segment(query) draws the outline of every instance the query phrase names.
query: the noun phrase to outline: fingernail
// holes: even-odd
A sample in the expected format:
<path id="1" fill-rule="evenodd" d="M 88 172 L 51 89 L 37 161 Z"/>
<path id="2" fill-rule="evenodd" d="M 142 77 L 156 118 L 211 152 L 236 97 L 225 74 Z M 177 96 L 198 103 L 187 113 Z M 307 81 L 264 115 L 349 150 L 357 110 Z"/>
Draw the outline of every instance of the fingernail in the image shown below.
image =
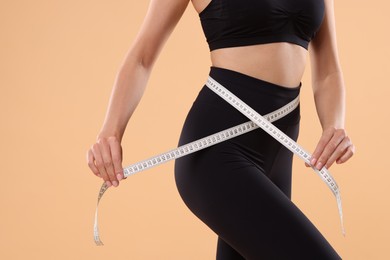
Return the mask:
<path id="1" fill-rule="evenodd" d="M 112 185 L 110 181 L 106 181 L 107 188 L 108 187 L 110 187 Z"/>
<path id="2" fill-rule="evenodd" d="M 312 158 L 310 163 L 312 164 L 310 165 L 315 165 L 316 161 L 316 158 Z"/>
<path id="3" fill-rule="evenodd" d="M 117 174 L 117 178 L 119 181 L 123 179 L 121 174 Z"/>
<path id="4" fill-rule="evenodd" d="M 316 167 L 319 171 L 322 167 L 322 163 L 320 162 L 318 162 L 316 166 Z"/>
<path id="5" fill-rule="evenodd" d="M 113 181 L 112 183 L 114 187 L 117 187 L 118 186 L 118 182 L 117 181 Z"/>

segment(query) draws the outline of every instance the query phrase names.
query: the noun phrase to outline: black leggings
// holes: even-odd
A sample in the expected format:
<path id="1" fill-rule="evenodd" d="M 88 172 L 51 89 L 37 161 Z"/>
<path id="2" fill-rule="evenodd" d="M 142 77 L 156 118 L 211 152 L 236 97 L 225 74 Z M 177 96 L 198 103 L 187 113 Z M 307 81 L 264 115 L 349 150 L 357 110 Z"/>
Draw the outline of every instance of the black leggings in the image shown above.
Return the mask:
<path id="1" fill-rule="evenodd" d="M 217 260 L 243 259 L 301 259 L 342 259 L 312 223 L 295 205 L 291 200 L 291 175 L 293 154 L 261 129 L 259 128 L 250 132 L 186 156 L 175 160 L 175 178 L 178 190 L 185 203 L 194 214 L 218 235 Z M 206 86 L 202 87 L 185 120 L 178 144 L 181 145 L 250 120 L 242 114 Z M 299 93 L 301 85 L 294 88 L 287 88 L 234 71 L 211 66 L 210 76 L 227 88 L 259 113 L 264 115 L 281 107 L 294 99 Z M 299 106 L 293 112 L 273 123 L 282 131 L 296 141 L 299 131 L 300 111 Z"/>

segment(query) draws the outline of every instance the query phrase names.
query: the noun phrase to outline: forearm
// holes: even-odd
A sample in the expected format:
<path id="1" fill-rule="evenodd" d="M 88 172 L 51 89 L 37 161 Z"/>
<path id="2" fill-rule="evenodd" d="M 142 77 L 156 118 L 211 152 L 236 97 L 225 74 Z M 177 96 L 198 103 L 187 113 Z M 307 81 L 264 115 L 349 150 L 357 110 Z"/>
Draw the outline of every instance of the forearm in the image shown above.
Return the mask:
<path id="1" fill-rule="evenodd" d="M 103 125 L 97 137 L 97 141 L 92 145 L 87 154 L 87 160 L 90 168 L 95 175 L 101 177 L 106 183 L 107 187 L 114 186 L 118 186 L 120 180 L 124 178 L 122 163 L 122 150 L 121 141 L 129 120 L 137 107 L 144 93 L 153 65 L 157 58 L 159 53 L 187 7 L 189 0 L 152 0 L 148 8 L 147 14 L 138 33 L 129 49 L 117 74 L 110 98 Z"/>
<path id="2" fill-rule="evenodd" d="M 324 130 L 330 127 L 333 127 L 337 129 L 344 128 L 345 122 L 345 90 L 343 76 L 341 71 L 338 71 L 331 74 L 320 80 L 313 81 L 314 91 L 314 98 L 318 116 L 323 130 Z"/>
<path id="3" fill-rule="evenodd" d="M 320 139 L 312 155 L 310 164 L 319 170 L 324 166 L 328 169 L 334 162 L 339 163 L 344 163 L 354 154 L 355 148 L 347 134 L 345 128 L 345 90 L 343 76 L 338 56 L 335 24 L 334 5 L 333 0 L 325 0 L 325 15 L 321 26 L 316 36 L 310 43 L 310 49 L 309 47 L 312 69 L 312 84 L 316 109 L 323 131 Z"/>
<path id="4" fill-rule="evenodd" d="M 117 74 L 109 102 L 104 122 L 98 137 L 116 136 L 118 140 L 121 140 L 125 131 L 128 122 L 140 101 L 142 97 L 148 81 L 151 69 L 152 68 L 143 66 L 142 63 L 134 59 L 129 61 L 122 65 Z"/>

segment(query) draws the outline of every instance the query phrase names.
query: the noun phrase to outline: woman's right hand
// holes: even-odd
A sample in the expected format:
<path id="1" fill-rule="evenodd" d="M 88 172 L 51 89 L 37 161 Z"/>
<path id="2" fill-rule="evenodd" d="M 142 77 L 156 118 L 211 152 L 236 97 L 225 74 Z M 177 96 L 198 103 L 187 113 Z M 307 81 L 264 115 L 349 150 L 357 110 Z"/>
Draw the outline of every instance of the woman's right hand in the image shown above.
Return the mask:
<path id="1" fill-rule="evenodd" d="M 116 136 L 109 136 L 107 137 L 98 137 L 97 141 L 90 148 L 87 153 L 87 159 L 88 165 L 94 174 L 104 180 L 108 187 L 112 186 L 116 187 L 119 185 L 119 181 L 124 178 L 122 164 L 122 148 L 120 142 Z"/>

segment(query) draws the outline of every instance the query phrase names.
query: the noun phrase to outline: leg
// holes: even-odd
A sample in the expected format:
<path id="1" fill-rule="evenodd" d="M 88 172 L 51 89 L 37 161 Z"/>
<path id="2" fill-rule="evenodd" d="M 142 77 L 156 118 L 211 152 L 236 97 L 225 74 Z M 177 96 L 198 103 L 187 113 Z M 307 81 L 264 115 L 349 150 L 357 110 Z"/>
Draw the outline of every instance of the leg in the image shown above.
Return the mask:
<path id="1" fill-rule="evenodd" d="M 223 240 L 222 238 L 218 237 L 217 247 L 217 251 L 216 260 L 245 260 L 245 258 L 241 256 L 238 252 Z"/>
<path id="2" fill-rule="evenodd" d="M 341 259 L 316 228 L 307 218 L 275 184 L 255 165 L 239 155 L 235 154 L 228 141 L 207 149 L 204 153 L 200 153 L 177 159 L 176 168 L 178 172 L 186 171 L 185 175 L 176 177 L 180 188 L 180 193 L 184 201 L 194 214 L 207 225 L 227 243 L 246 259 Z"/>
<path id="3" fill-rule="evenodd" d="M 238 258 L 238 254 L 247 259 L 341 259 L 322 235 L 307 218 L 290 200 L 291 186 L 291 155 L 282 149 L 279 143 L 262 130 L 258 129 L 251 132 L 200 151 L 175 160 L 175 178 L 178 190 L 183 200 L 191 211 L 220 237 L 218 245 L 218 260 Z M 180 145 L 249 120 L 206 88 L 202 88 L 185 121 L 178 145 Z M 286 89 L 236 73 L 218 69 L 211 71 L 213 78 L 230 87 L 232 92 L 242 95 L 242 99 L 246 101 L 262 115 L 287 103 L 297 96 L 299 89 Z M 297 131 L 296 124 L 299 120 L 299 108 L 277 122 L 291 138 L 296 139 Z"/>

